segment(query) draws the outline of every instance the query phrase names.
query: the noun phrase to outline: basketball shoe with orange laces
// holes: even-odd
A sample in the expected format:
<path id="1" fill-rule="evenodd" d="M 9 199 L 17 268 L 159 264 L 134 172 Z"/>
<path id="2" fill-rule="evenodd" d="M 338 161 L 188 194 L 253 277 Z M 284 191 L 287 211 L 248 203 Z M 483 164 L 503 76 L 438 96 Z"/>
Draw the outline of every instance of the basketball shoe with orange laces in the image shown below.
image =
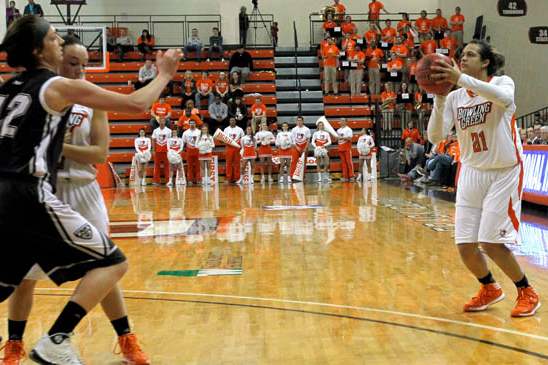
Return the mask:
<path id="1" fill-rule="evenodd" d="M 518 296 L 515 307 L 512 309 L 511 314 L 512 317 L 525 317 L 534 315 L 540 306 L 541 306 L 539 294 L 530 286 L 522 288 L 518 288 Z"/>
<path id="2" fill-rule="evenodd" d="M 24 349 L 24 345 L 22 341 L 10 340 L 0 349 L 4 349 L 4 357 L 2 360 L 1 364 L 6 365 L 20 365 L 23 359 L 26 355 Z"/>
<path id="3" fill-rule="evenodd" d="M 504 299 L 505 295 L 502 290 L 498 283 L 492 283 L 484 285 L 482 284 L 478 293 L 470 300 L 464 305 L 464 312 L 474 312 L 486 310 L 489 306 L 498 302 Z"/>
<path id="4" fill-rule="evenodd" d="M 135 334 L 129 333 L 118 338 L 118 343 L 120 347 L 120 351 L 123 356 L 126 363 L 130 365 L 150 365 L 150 361 L 148 357 L 142 350 L 140 346 L 137 338 Z"/>

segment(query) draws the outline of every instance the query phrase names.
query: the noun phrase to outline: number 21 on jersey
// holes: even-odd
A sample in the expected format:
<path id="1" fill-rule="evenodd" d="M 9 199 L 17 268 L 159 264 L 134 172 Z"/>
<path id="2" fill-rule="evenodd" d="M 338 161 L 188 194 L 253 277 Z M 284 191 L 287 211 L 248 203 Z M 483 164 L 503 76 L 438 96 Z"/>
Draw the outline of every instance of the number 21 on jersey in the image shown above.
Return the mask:
<path id="1" fill-rule="evenodd" d="M 488 150 L 487 144 L 484 132 L 480 131 L 479 133 L 471 133 L 471 136 L 473 145 L 473 149 L 474 153 L 483 152 Z"/>

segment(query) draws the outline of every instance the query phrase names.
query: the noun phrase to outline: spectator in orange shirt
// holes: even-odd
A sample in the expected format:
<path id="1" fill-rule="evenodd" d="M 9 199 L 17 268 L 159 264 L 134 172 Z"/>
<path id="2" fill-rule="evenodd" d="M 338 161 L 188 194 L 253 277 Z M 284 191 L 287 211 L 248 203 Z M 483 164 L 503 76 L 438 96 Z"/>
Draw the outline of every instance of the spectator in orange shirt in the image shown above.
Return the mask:
<path id="1" fill-rule="evenodd" d="M 380 11 L 383 9 L 384 13 L 388 14 L 388 12 L 385 8 L 383 3 L 379 1 L 373 0 L 368 5 L 369 10 L 368 15 L 368 20 L 373 21 L 375 21 L 378 25 L 378 21 L 380 16 Z"/>
<path id="2" fill-rule="evenodd" d="M 397 55 L 396 56 L 402 59 L 409 57 L 409 49 L 406 45 L 402 44 L 402 37 L 398 35 L 395 39 L 395 43 L 393 47 L 389 50 L 393 53 Z"/>
<path id="3" fill-rule="evenodd" d="M 410 90 L 413 92 L 415 91 L 417 85 L 415 76 L 416 74 L 416 70 L 417 62 L 416 58 L 413 52 L 408 59 L 406 67 L 407 79 L 407 81 L 409 85 Z"/>
<path id="4" fill-rule="evenodd" d="M 388 71 L 387 79 L 392 85 L 392 90 L 399 90 L 399 84 L 402 80 L 402 76 L 404 67 L 404 61 L 398 57 L 397 57 L 395 53 L 391 52 L 387 64 L 387 73 Z"/>
<path id="5" fill-rule="evenodd" d="M 357 28 L 355 24 L 355 23 L 352 22 L 352 19 L 350 15 L 346 15 L 344 23 L 341 26 L 341 27 L 343 34 L 349 34 L 353 35 L 357 32 Z"/>
<path id="6" fill-rule="evenodd" d="M 152 105 L 151 110 L 151 116 L 150 123 L 152 127 L 152 130 L 156 129 L 159 125 L 159 119 L 165 119 L 166 123 L 165 123 L 168 128 L 170 127 L 170 119 L 172 114 L 172 110 L 171 105 L 166 102 L 165 98 L 161 97 L 157 102 Z"/>
<path id="7" fill-rule="evenodd" d="M 214 90 L 216 95 L 220 96 L 223 102 L 227 103 L 229 92 L 229 82 L 226 76 L 226 72 L 220 72 L 219 77 L 216 81 L 215 84 Z"/>
<path id="8" fill-rule="evenodd" d="M 327 18 L 323 25 L 323 27 L 324 31 L 329 32 L 331 33 L 336 26 L 337 28 L 337 24 L 333 19 L 333 17 L 331 13 L 327 13 Z"/>
<path id="9" fill-rule="evenodd" d="M 199 128 L 203 123 L 200 117 L 199 110 L 194 107 L 194 103 L 192 100 L 188 100 L 186 103 L 185 109 L 182 110 L 180 117 L 177 123 L 178 136 L 181 136 L 183 130 L 187 130 L 190 126 L 189 121 L 194 121 Z"/>
<path id="10" fill-rule="evenodd" d="M 206 109 L 213 103 L 214 99 L 213 86 L 213 82 L 208 76 L 207 72 L 202 72 L 201 78 L 197 80 L 196 85 L 197 92 L 195 98 L 195 105 L 198 109 L 202 109 L 201 106 L 201 101 L 204 97 L 208 99 L 208 104 Z"/>
<path id="11" fill-rule="evenodd" d="M 343 50 L 345 52 L 349 52 L 353 50 L 356 45 L 356 41 L 353 39 L 352 38 L 352 34 L 350 33 L 346 33 L 342 41 L 341 42 L 341 50 Z"/>
<path id="12" fill-rule="evenodd" d="M 423 139 L 418 128 L 416 128 L 413 121 L 412 120 L 407 123 L 407 128 L 404 129 L 401 138 L 402 142 L 404 142 L 407 138 L 411 138 L 415 144 L 416 143 L 423 144 Z"/>
<path id="13" fill-rule="evenodd" d="M 457 47 L 457 41 L 451 34 L 451 32 L 447 31 L 446 30 L 445 37 L 440 42 L 440 47 L 442 50 L 446 50 L 447 53 L 444 53 L 449 57 L 454 59 L 455 55 Z"/>
<path id="14" fill-rule="evenodd" d="M 324 70 L 324 93 L 328 94 L 331 87 L 335 95 L 338 95 L 338 90 L 337 69 L 339 61 L 339 54 L 340 52 L 338 48 L 335 44 L 335 40 L 332 38 L 330 38 L 328 47 L 324 49 L 324 51 L 322 54 Z"/>
<path id="15" fill-rule="evenodd" d="M 431 20 L 427 18 L 427 13 L 424 9 L 421 12 L 421 17 L 416 20 L 415 22 L 415 26 L 418 32 L 419 40 L 419 42 L 422 42 L 429 33 L 430 35 L 432 25 L 432 21 Z"/>
<path id="16" fill-rule="evenodd" d="M 266 113 L 267 109 L 265 104 L 263 102 L 261 96 L 257 96 L 254 103 L 251 108 L 251 124 L 252 130 L 254 134 L 259 130 L 258 126 L 263 123 L 266 124 L 267 118 Z"/>
<path id="17" fill-rule="evenodd" d="M 340 0 L 334 0 L 333 8 L 334 7 L 336 12 L 335 14 L 336 16 L 335 20 L 342 22 L 342 21 L 344 18 L 346 12 L 346 8 L 341 2 L 340 4 Z"/>
<path id="18" fill-rule="evenodd" d="M 374 22 L 370 22 L 369 25 L 369 29 L 366 33 L 365 31 L 364 37 L 366 40 L 368 46 L 370 46 L 372 41 L 373 42 L 377 42 L 380 34 Z"/>
<path id="19" fill-rule="evenodd" d="M 155 40 L 154 36 L 150 34 L 148 30 L 147 31 L 146 29 L 142 31 L 142 35 L 138 38 L 137 43 L 138 43 L 137 47 L 139 51 L 142 55 L 142 58 L 145 59 L 147 55 L 153 52 L 154 50 L 155 44 Z"/>
<path id="20" fill-rule="evenodd" d="M 374 40 L 366 51 L 366 57 L 368 60 L 368 69 L 369 89 L 371 95 L 379 95 L 381 86 L 380 75 L 380 64 L 384 56 L 384 52 L 376 46 L 376 42 Z"/>
<path id="21" fill-rule="evenodd" d="M 384 42 L 388 43 L 388 49 L 390 49 L 392 44 L 394 43 L 395 38 L 397 34 L 397 32 L 395 28 L 391 27 L 391 22 L 390 20 L 386 20 L 385 22 L 385 26 L 386 27 L 381 30 L 381 40 Z"/>
<path id="22" fill-rule="evenodd" d="M 196 96 L 196 92 L 195 81 L 191 70 L 187 70 L 181 83 L 182 91 L 182 95 L 181 110 L 185 107 L 187 101 L 190 100 L 194 101 Z"/>
<path id="23" fill-rule="evenodd" d="M 428 54 L 435 53 L 436 51 L 437 46 L 436 42 L 432 38 L 431 33 L 428 33 L 424 34 L 424 40 L 421 42 L 420 49 L 422 56 L 424 56 Z"/>
<path id="24" fill-rule="evenodd" d="M 412 32 L 410 31 L 408 31 L 402 34 L 402 44 L 404 44 L 410 51 L 415 48 L 414 40 L 414 36 Z M 406 27 L 409 29 L 411 28 Z"/>
<path id="25" fill-rule="evenodd" d="M 393 122 L 393 117 L 394 113 L 395 105 L 397 97 L 396 93 L 393 91 L 391 84 L 387 82 L 384 86 L 386 90 L 382 92 L 381 95 L 382 106 L 381 106 L 383 118 L 382 119 L 383 121 L 382 126 L 384 130 L 391 130 Z"/>
<path id="26" fill-rule="evenodd" d="M 433 35 L 434 33 L 434 38 L 438 43 L 439 46 L 439 41 L 444 38 L 445 31 L 448 29 L 448 24 L 447 19 L 442 16 L 442 12 L 441 9 L 437 9 L 436 12 L 436 17 L 435 17 L 431 20 Z"/>
<path id="27" fill-rule="evenodd" d="M 410 21 L 409 22 L 409 17 L 408 13 L 404 13 L 406 12 L 402 13 L 402 20 L 399 21 L 396 28 L 397 28 L 397 30 L 400 35 L 405 33 L 407 30 L 404 29 L 407 27 L 409 27 L 409 29 L 412 25 Z"/>
<path id="28" fill-rule="evenodd" d="M 465 21 L 464 17 L 461 13 L 461 8 L 457 6 L 455 9 L 455 14 L 451 16 L 450 21 L 450 29 L 452 33 L 452 35 L 457 41 L 457 47 L 461 47 L 463 44 L 463 29 L 464 29 L 463 25 Z"/>
<path id="29" fill-rule="evenodd" d="M 363 72 L 365 65 L 365 53 L 361 51 L 361 45 L 356 45 L 355 49 L 347 53 L 347 59 L 352 63 L 357 63 L 357 68 L 349 70 L 350 95 L 353 96 L 361 95 L 361 91 L 363 80 Z"/>

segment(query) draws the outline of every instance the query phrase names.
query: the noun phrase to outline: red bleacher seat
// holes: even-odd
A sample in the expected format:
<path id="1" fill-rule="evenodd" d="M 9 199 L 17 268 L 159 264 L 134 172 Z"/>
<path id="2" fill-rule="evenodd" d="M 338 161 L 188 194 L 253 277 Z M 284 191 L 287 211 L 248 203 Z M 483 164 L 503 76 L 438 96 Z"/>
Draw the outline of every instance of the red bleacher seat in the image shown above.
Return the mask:
<path id="1" fill-rule="evenodd" d="M 325 115 L 329 117 L 333 117 L 360 116 L 367 116 L 371 114 L 371 110 L 367 107 L 350 107 L 343 106 L 339 107 L 325 107 Z"/>

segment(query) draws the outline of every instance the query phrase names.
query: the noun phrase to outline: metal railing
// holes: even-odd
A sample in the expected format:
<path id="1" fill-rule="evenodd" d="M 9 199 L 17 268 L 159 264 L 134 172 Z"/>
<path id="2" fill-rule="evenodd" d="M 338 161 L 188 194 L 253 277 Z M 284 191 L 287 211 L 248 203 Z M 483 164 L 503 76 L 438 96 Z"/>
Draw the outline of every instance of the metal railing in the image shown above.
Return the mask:
<path id="1" fill-rule="evenodd" d="M 418 128 L 422 137 L 426 142 L 427 136 L 427 126 L 430 115 L 430 111 L 424 110 L 415 111 L 397 110 L 390 111 L 388 110 L 380 110 L 380 104 L 377 102 L 375 106 L 374 118 L 375 122 L 375 136 L 377 145 L 382 146 L 386 146 L 394 149 L 398 149 L 402 147 L 402 142 L 401 138 L 404 129 L 407 128 L 407 124 L 410 120 L 414 120 L 415 127 Z"/>
<path id="2" fill-rule="evenodd" d="M 273 45 L 271 34 L 271 27 L 274 21 L 274 14 L 261 14 L 263 13 L 255 15 L 253 14 L 250 15 L 248 35 L 248 44 L 252 44 L 255 47 L 272 47 Z M 251 40 L 253 42 L 249 42 Z"/>
<path id="3" fill-rule="evenodd" d="M 548 106 L 540 109 L 524 115 L 517 118 L 516 120 L 517 126 L 521 129 L 525 129 L 530 128 L 537 124 L 544 125 L 548 125 Z"/>
<path id="4" fill-rule="evenodd" d="M 317 46 L 324 38 L 323 23 L 324 25 L 323 15 L 319 13 L 309 13 L 310 33 L 310 46 Z M 369 28 L 370 21 L 368 18 L 368 13 L 353 13 L 351 14 L 344 14 L 352 17 L 352 22 L 356 25 L 358 34 L 364 34 Z M 401 12 L 398 13 L 382 14 L 380 16 L 379 22 L 383 22 L 386 20 L 391 20 L 394 28 L 397 24 L 402 19 Z M 420 16 L 420 13 L 407 13 L 409 16 L 411 24 Z M 426 15 L 430 16 L 435 13 L 429 13 Z"/>

